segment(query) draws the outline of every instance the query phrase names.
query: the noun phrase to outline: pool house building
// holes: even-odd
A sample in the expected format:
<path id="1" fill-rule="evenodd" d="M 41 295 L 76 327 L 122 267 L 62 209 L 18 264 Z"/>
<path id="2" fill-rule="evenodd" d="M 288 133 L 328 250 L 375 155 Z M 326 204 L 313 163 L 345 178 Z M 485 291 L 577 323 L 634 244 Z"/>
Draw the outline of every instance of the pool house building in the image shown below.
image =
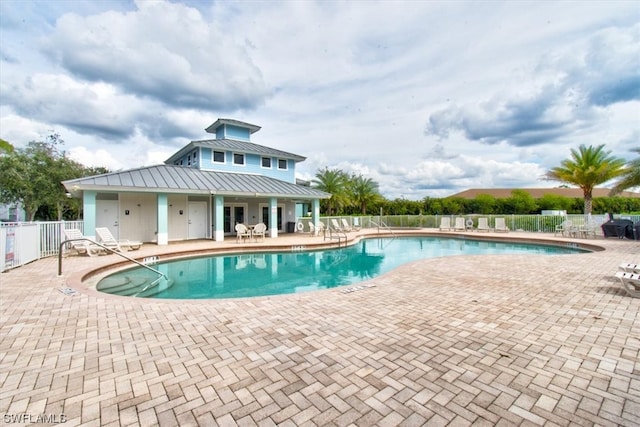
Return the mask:
<path id="1" fill-rule="evenodd" d="M 250 225 L 264 223 L 267 227 L 267 237 L 276 238 L 279 233 L 293 231 L 289 226 L 302 214 L 311 213 L 311 220 L 317 225 L 319 218 L 319 203 L 332 195 L 297 182 L 295 175 L 296 164 L 305 160 L 305 157 L 250 142 L 251 135 L 260 130 L 259 126 L 231 119 L 219 119 L 205 130 L 214 135 L 213 139 L 192 141 L 170 157 L 163 164 L 64 181 L 63 185 L 70 194 L 83 200 L 84 236 L 95 237 L 95 227 L 108 227 L 117 238 L 150 242 L 165 245 L 172 241 L 209 238 L 219 241 L 230 235 L 235 235 L 235 223 Z"/>

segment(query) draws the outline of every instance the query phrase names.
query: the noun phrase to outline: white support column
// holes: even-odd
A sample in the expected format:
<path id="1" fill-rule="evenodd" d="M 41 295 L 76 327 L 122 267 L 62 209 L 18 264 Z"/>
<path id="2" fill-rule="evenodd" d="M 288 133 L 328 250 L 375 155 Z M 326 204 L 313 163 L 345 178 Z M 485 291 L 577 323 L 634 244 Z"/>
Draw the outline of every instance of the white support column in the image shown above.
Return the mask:
<path id="1" fill-rule="evenodd" d="M 312 204 L 312 219 L 311 219 L 316 230 L 318 229 L 318 227 L 320 219 L 320 203 L 319 199 L 313 199 Z"/>
<path id="2" fill-rule="evenodd" d="M 270 198 L 269 201 L 269 234 L 271 238 L 277 238 L 278 234 L 277 223 L 277 198 Z"/>
<path id="3" fill-rule="evenodd" d="M 224 197 L 217 194 L 214 198 L 214 219 L 213 236 L 215 241 L 224 241 Z"/>

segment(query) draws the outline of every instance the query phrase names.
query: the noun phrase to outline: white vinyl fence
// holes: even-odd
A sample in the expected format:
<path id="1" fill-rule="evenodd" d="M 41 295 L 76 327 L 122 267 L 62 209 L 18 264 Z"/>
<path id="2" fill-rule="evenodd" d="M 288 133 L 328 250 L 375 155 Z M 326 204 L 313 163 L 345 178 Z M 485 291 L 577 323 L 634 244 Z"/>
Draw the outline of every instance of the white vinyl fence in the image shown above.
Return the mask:
<path id="1" fill-rule="evenodd" d="M 557 215 L 498 215 L 494 214 L 488 215 L 468 214 L 470 215 L 399 215 L 345 216 L 324 217 L 320 219 L 330 228 L 332 219 L 337 219 L 340 224 L 344 218 L 351 227 L 355 225 L 364 228 L 392 229 L 397 228 L 439 228 L 443 217 L 448 217 L 453 225 L 456 217 L 463 217 L 467 223 L 476 228 L 480 217 L 487 218 L 489 226 L 493 228 L 496 218 L 503 218 L 508 228 L 513 231 L 518 231 L 538 233 L 554 233 L 556 227 L 566 220 L 570 220 L 576 226 L 591 224 L 595 225 L 599 236 L 603 236 L 599 225 L 609 220 L 608 215 L 585 215 L 581 214 Z M 307 231 L 310 218 L 298 218 L 303 225 L 303 229 Z M 623 216 L 634 221 L 640 220 L 638 216 Z M 619 214 L 614 217 L 621 217 Z"/>
<path id="2" fill-rule="evenodd" d="M 0 272 L 31 262 L 40 258 L 57 255 L 64 237 L 64 230 L 76 228 L 83 231 L 83 221 L 51 221 L 53 222 L 15 223 L 0 223 Z M 496 218 L 504 218 L 509 229 L 515 231 L 553 233 L 557 226 L 565 220 L 571 220 L 574 225 L 581 226 L 589 223 L 596 224 L 596 231 L 598 236 L 602 237 L 602 232 L 599 226 L 608 220 L 608 215 L 572 215 L 560 216 L 538 215 L 460 215 L 475 228 L 479 217 L 487 217 L 489 225 L 493 226 Z M 340 221 L 344 218 L 351 227 L 355 226 L 365 228 L 387 229 L 400 228 L 438 228 L 443 215 L 385 215 L 383 216 L 364 216 L 322 217 L 321 221 L 330 226 L 332 217 Z M 615 215 L 614 218 L 631 219 L 634 223 L 640 221 L 640 215 Z M 297 218 L 304 231 L 308 231 L 309 217 Z M 444 215 L 450 217 L 452 225 L 457 215 Z"/>
<path id="3" fill-rule="evenodd" d="M 10 223 L 0 223 L 0 272 L 34 261 L 43 257 L 58 255 L 60 245 L 64 238 L 64 230 L 72 228 L 83 229 L 83 221 L 54 221 L 56 222 Z"/>

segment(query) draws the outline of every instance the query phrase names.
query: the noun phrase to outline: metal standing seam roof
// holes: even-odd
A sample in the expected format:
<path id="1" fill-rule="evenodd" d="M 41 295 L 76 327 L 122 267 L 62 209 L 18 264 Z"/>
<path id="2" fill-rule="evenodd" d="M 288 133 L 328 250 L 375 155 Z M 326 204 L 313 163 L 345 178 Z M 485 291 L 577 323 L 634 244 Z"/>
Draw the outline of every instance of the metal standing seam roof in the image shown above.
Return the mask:
<path id="1" fill-rule="evenodd" d="M 280 150 L 246 141 L 230 139 L 211 139 L 209 140 L 200 140 L 191 142 L 167 159 L 164 163 L 171 164 L 176 160 L 181 158 L 196 147 L 200 147 L 209 148 L 213 150 L 218 149 L 228 151 L 232 151 L 244 154 L 255 154 L 265 156 L 270 156 L 288 159 L 292 159 L 297 162 L 306 161 L 306 157 Z"/>
<path id="2" fill-rule="evenodd" d="M 171 165 L 158 165 L 63 181 L 65 188 L 72 193 L 85 190 L 112 191 L 166 192 L 200 194 L 215 194 L 259 197 L 273 196 L 291 198 L 300 197 L 312 199 L 319 199 L 330 198 L 330 194 L 310 187 L 298 185 L 292 183 L 261 175 L 201 170 L 197 169 Z"/>

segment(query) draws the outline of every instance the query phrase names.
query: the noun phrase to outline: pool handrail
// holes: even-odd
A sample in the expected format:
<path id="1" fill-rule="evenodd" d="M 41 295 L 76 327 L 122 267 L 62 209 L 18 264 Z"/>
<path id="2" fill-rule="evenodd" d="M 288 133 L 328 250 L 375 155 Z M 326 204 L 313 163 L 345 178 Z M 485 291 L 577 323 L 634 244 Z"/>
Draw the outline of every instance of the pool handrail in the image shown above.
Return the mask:
<path id="1" fill-rule="evenodd" d="M 328 228 L 324 229 L 329 231 L 329 235 L 328 237 L 330 240 L 335 239 L 333 238 L 338 239 L 338 246 L 340 247 L 342 239 L 344 238 L 345 245 L 345 247 L 348 239 L 347 234 L 343 231 L 337 230 L 331 227 L 326 227 Z M 326 241 L 327 237 L 326 232 L 325 231 L 324 238 Z M 334 238 L 334 232 L 336 236 Z"/>
<path id="2" fill-rule="evenodd" d="M 59 246 L 58 257 L 58 276 L 61 277 L 62 275 L 62 246 L 70 242 L 77 241 L 87 241 L 100 247 L 109 252 L 114 253 L 140 266 L 150 270 L 153 272 L 162 276 L 168 280 L 168 278 L 166 274 L 134 259 L 110 247 L 108 247 L 89 238 L 85 237 L 82 238 L 68 239 L 61 242 Z"/>

